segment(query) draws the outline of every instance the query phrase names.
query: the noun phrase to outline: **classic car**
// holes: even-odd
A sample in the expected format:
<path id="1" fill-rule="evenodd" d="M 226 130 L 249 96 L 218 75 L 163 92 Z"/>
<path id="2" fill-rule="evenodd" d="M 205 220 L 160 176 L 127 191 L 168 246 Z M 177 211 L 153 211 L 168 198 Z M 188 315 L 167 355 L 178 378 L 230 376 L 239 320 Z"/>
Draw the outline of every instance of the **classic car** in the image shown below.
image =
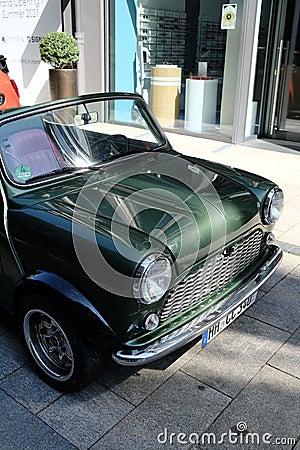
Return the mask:
<path id="1" fill-rule="evenodd" d="M 125 93 L 103 93 L 88 95 L 5 111 L 0 116 L 1 174 L 1 222 L 0 226 L 1 284 L 1 305 L 15 316 L 28 354 L 41 378 L 58 390 L 69 391 L 78 389 L 90 382 L 105 368 L 105 355 L 110 354 L 116 363 L 131 366 L 145 364 L 170 353 L 197 338 L 203 348 L 255 302 L 258 289 L 272 274 L 282 258 L 282 250 L 277 246 L 272 230 L 281 213 L 283 202 L 283 191 L 272 182 L 259 176 L 202 159 L 182 155 L 172 148 L 158 122 L 140 95 Z"/>

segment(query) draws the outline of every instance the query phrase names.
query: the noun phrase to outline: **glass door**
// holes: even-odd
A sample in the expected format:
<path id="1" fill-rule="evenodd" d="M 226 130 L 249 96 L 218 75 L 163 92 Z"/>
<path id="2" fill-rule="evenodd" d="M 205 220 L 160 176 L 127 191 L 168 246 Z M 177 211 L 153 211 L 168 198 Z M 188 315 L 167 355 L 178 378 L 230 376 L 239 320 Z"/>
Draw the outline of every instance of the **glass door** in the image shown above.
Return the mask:
<path id="1" fill-rule="evenodd" d="M 279 138 L 281 134 L 286 134 L 286 138 L 292 140 L 293 136 L 299 140 L 300 140 L 300 2 L 298 1 L 297 7 L 291 22 L 292 22 L 290 43 L 287 56 L 287 62 L 284 62 L 284 69 L 286 73 L 286 80 L 281 89 L 281 103 L 282 105 L 278 112 L 278 128 L 277 133 Z"/>
<path id="2" fill-rule="evenodd" d="M 275 139 L 288 140 L 300 142 L 300 0 L 277 0 L 273 6 L 271 18 L 269 25 L 269 46 L 266 57 L 264 83 L 261 128 L 259 137 L 270 137 Z"/>

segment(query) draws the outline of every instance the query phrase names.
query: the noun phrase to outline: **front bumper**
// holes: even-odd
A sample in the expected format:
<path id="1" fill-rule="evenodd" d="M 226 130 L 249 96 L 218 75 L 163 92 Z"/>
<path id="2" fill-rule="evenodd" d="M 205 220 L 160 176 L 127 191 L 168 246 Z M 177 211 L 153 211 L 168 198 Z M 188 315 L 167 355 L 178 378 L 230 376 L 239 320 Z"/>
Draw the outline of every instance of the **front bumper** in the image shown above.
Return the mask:
<path id="1" fill-rule="evenodd" d="M 204 333 L 218 323 L 224 323 L 230 314 L 234 312 L 239 306 L 243 313 L 254 301 L 245 302 L 247 299 L 254 298 L 253 294 L 263 285 L 276 269 L 282 259 L 283 253 L 279 246 L 272 245 L 271 254 L 258 271 L 235 291 L 212 308 L 170 334 L 158 340 L 152 344 L 142 349 L 122 349 L 115 352 L 112 356 L 113 360 L 121 365 L 134 366 L 145 364 L 158 359 L 170 353 L 186 344 L 199 336 L 203 339 Z M 230 319 L 231 324 L 240 314 Z"/>

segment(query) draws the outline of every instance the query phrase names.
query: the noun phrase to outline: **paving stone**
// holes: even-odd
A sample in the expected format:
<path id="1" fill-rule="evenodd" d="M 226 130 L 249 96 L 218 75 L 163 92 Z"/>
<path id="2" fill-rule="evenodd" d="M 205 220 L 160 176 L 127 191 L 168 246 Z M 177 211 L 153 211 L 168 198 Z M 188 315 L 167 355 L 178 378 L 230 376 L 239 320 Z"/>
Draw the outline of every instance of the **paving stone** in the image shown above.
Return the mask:
<path id="1" fill-rule="evenodd" d="M 232 397 L 236 396 L 249 382 L 284 342 L 289 338 L 290 334 L 246 316 L 242 316 L 218 336 L 202 351 L 181 369 L 186 373 Z"/>
<path id="2" fill-rule="evenodd" d="M 290 253 L 291 253 L 299 257 L 300 255 L 300 247 L 299 245 L 297 246 L 293 246 L 291 250 L 290 249 Z"/>
<path id="3" fill-rule="evenodd" d="M 291 275 L 296 277 L 300 278 L 300 265 L 296 267 L 291 273 Z M 300 262 L 300 257 L 299 260 Z"/>
<path id="4" fill-rule="evenodd" d="M 31 449 L 71 450 L 76 448 L 39 419 L 33 415 L 5 393 L 0 390 L 0 426 L 1 448 L 6 450 Z"/>
<path id="5" fill-rule="evenodd" d="M 289 230 L 279 235 L 279 239 L 285 242 L 294 244 L 295 245 L 300 246 L 300 223 L 298 223 L 298 224 L 294 226 Z"/>
<path id="6" fill-rule="evenodd" d="M 184 433 L 188 435 L 193 432 L 199 433 L 207 428 L 230 402 L 230 398 L 205 385 L 197 380 L 179 371 L 175 374 L 107 434 L 93 446 L 91 450 L 101 450 L 105 449 L 116 450 L 130 450 L 137 449 L 150 450 L 162 448 L 167 449 L 184 449 L 183 445 L 175 442 L 171 446 L 169 441 L 170 433 Z M 166 435 L 169 443 L 162 445 Z"/>
<path id="7" fill-rule="evenodd" d="M 277 269 L 270 278 L 266 281 L 261 288 L 262 291 L 267 292 L 270 290 L 279 282 L 284 278 L 297 267 L 299 267 L 300 265 L 300 257 L 285 252 L 282 261 Z"/>
<path id="8" fill-rule="evenodd" d="M 98 379 L 97 382 L 114 392 L 131 403 L 137 406 L 188 361 L 201 350 L 200 344 L 197 346 L 195 341 L 166 356 L 143 367 L 129 367 L 117 365 L 112 362 L 107 364 L 105 370 Z"/>
<path id="9" fill-rule="evenodd" d="M 297 202 L 290 202 L 289 204 L 285 204 L 284 208 L 283 213 L 278 222 L 278 224 L 276 224 L 276 228 L 285 232 L 289 231 L 291 228 L 300 223 L 300 210 L 299 210 Z"/>
<path id="10" fill-rule="evenodd" d="M 210 428 L 206 431 L 213 434 L 219 442 L 217 445 L 212 445 L 212 439 L 209 446 L 207 435 L 205 439 L 206 446 L 201 442 L 201 449 L 204 450 L 215 448 L 230 449 L 234 450 L 238 448 L 244 450 L 277 448 L 281 450 L 289 450 L 293 448 L 295 443 L 283 445 L 275 445 L 275 439 L 279 439 L 296 438 L 300 433 L 299 401 L 300 395 L 300 380 L 266 365 L 259 373 L 249 384 L 233 401 Z M 246 437 L 247 433 L 257 433 L 252 444 L 251 436 Z M 237 433 L 238 430 L 242 431 L 243 427 L 246 430 L 242 433 L 238 433 L 230 438 L 229 433 Z M 267 440 L 271 444 L 263 443 L 263 436 Z M 223 442 L 221 442 L 222 433 L 227 433 L 223 438 Z M 238 439 L 238 442 L 233 443 L 232 439 Z"/>
<path id="11" fill-rule="evenodd" d="M 133 409 L 133 406 L 116 395 L 100 386 L 94 384 L 79 392 L 71 395 L 64 395 L 37 415 L 46 423 L 80 449 L 87 449 L 119 422 L 125 416 Z"/>
<path id="12" fill-rule="evenodd" d="M 300 296 L 300 285 L 298 277 L 287 276 L 265 295 L 246 312 L 247 316 L 255 318 L 282 329 L 293 333 L 299 326 L 300 308 L 300 304 L 299 300 Z"/>
<path id="13" fill-rule="evenodd" d="M 171 375 L 170 370 L 166 369 L 165 370 L 157 363 L 156 365 L 152 364 L 143 368 L 138 369 L 136 368 L 124 367 L 116 365 L 112 365 L 106 368 L 105 373 L 102 374 L 97 381 L 99 383 L 117 394 L 134 405 L 138 405 L 154 391 Z"/>
<path id="14" fill-rule="evenodd" d="M 28 360 L 27 356 L 23 348 L 20 340 L 16 334 L 12 332 L 7 332 L 0 336 L 0 379 L 7 375 L 11 373 L 25 364 Z"/>
<path id="15" fill-rule="evenodd" d="M 283 251 L 289 253 L 287 254 L 293 253 L 292 248 L 293 250 L 294 246 L 293 244 L 286 243 L 282 241 L 277 240 L 277 244 L 280 246 Z"/>
<path id="16" fill-rule="evenodd" d="M 293 184 L 289 183 L 287 184 L 283 183 L 281 186 L 282 190 L 283 188 L 284 195 L 284 199 L 285 207 L 286 207 L 291 204 L 293 205 L 298 204 L 299 206 L 300 202 L 300 185 Z"/>
<path id="17" fill-rule="evenodd" d="M 274 356 L 270 359 L 269 364 L 283 371 L 300 379 L 300 327 L 297 332 L 291 336 L 291 337 Z M 300 408 L 300 399 L 299 401 L 299 410 Z"/>
<path id="18" fill-rule="evenodd" d="M 7 377 L 0 381 L 0 389 L 2 389 L 33 413 L 36 414 L 62 395 L 61 393 L 51 388 L 44 382 L 38 378 L 34 371 L 32 366 L 28 364 L 29 365 L 24 366 Z"/>

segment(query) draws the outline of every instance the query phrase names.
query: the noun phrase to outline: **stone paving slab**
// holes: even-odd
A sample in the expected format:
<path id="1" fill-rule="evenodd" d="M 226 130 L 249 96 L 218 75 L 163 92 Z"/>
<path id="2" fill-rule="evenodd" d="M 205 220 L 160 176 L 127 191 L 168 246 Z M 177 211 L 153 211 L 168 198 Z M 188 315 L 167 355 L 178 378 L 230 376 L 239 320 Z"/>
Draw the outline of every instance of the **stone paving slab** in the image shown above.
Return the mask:
<path id="1" fill-rule="evenodd" d="M 288 253 L 284 253 L 284 255 L 282 261 L 277 269 L 269 279 L 265 282 L 261 288 L 262 291 L 267 292 L 271 289 L 280 281 L 284 278 L 291 272 L 298 267 L 300 271 L 300 258 L 297 256 Z"/>
<path id="2" fill-rule="evenodd" d="M 189 433 L 196 432 L 200 433 L 207 428 L 230 402 L 229 397 L 205 385 L 194 378 L 179 371 L 168 380 L 148 398 L 136 408 L 111 431 L 92 447 L 92 450 L 101 450 L 105 449 L 114 450 L 133 450 L 176 449 L 182 449 L 182 444 L 169 445 L 168 443 L 160 444 L 158 440 L 164 441 L 167 434 Z"/>
<path id="3" fill-rule="evenodd" d="M 47 449 L 56 450 L 71 450 L 76 448 L 52 429 L 6 394 L 0 390 L 0 429 L 1 449 L 6 450 L 43 450 Z"/>
<path id="4" fill-rule="evenodd" d="M 283 371 L 300 379 L 300 327 L 280 349 L 270 360 L 269 363 L 270 365 Z M 298 400 L 300 411 L 300 397 Z"/>
<path id="5" fill-rule="evenodd" d="M 134 405 L 138 405 L 152 393 L 173 374 L 168 367 L 164 367 L 164 361 L 159 361 L 145 367 L 139 368 L 121 367 L 116 364 L 110 364 L 105 368 L 104 372 L 96 382 L 111 390 L 121 397 Z"/>
<path id="6" fill-rule="evenodd" d="M 62 394 L 50 387 L 38 378 L 31 365 L 32 364 L 27 364 L 9 376 L 0 381 L 0 389 L 2 389 L 21 404 L 34 414 L 36 414 L 48 406 L 54 401 L 58 399 Z"/>
<path id="7" fill-rule="evenodd" d="M 246 316 L 242 316 L 225 330 L 194 358 L 184 366 L 183 371 L 188 374 L 231 397 L 235 397 L 251 380 L 275 353 L 289 338 L 290 334 L 258 321 Z"/>
<path id="8" fill-rule="evenodd" d="M 283 232 L 281 233 L 288 232 L 292 228 L 300 223 L 300 211 L 297 204 L 299 202 L 291 202 L 287 204 L 285 204 L 285 205 L 282 216 L 276 225 L 276 230 L 280 230 Z"/>
<path id="9" fill-rule="evenodd" d="M 298 265 L 291 273 L 291 275 L 296 277 L 300 278 L 300 265 Z"/>
<path id="10" fill-rule="evenodd" d="M 78 448 L 82 450 L 88 449 L 133 409 L 132 405 L 119 397 L 112 392 L 107 390 L 99 385 L 94 384 L 79 392 L 74 394 L 64 395 L 41 412 L 37 416 Z"/>
<path id="11" fill-rule="evenodd" d="M 300 287 L 299 278 L 292 276 L 286 276 L 276 286 L 276 290 L 275 288 L 267 293 L 252 306 L 251 309 L 246 312 L 246 315 L 260 320 L 277 327 L 280 329 L 293 333 L 299 326 L 300 308 Z"/>
<path id="12" fill-rule="evenodd" d="M 269 366 L 265 366 L 260 372 L 238 396 L 234 400 L 207 431 L 214 434 L 220 441 L 222 433 L 227 433 L 227 436 L 216 447 L 208 445 L 201 445 L 201 450 L 214 448 L 231 449 L 233 450 L 238 448 L 244 450 L 277 448 L 281 450 L 292 450 L 297 442 L 275 445 L 275 439 L 283 439 L 292 438 L 297 440 L 300 433 L 299 408 L 300 388 L 300 380 Z M 230 441 L 229 432 L 236 433 L 244 429 L 245 431 L 240 439 L 238 444 Z M 253 442 L 246 443 L 246 432 L 258 434 Z M 231 437 L 231 439 L 235 439 L 240 436 L 239 432 L 237 435 Z M 269 443 L 263 443 L 263 435 Z"/>
<path id="13" fill-rule="evenodd" d="M 24 365 L 28 360 L 19 338 L 14 332 L 8 331 L 0 336 L 0 379 L 13 372 Z"/>
<path id="14" fill-rule="evenodd" d="M 300 223 L 298 223 L 298 224 L 291 228 L 287 231 L 279 235 L 279 239 L 285 242 L 297 245 L 298 246 L 300 246 Z"/>
<path id="15" fill-rule="evenodd" d="M 96 382 L 116 393 L 118 395 L 134 405 L 138 405 L 144 400 L 187 362 L 193 358 L 201 349 L 200 345 L 195 345 L 195 341 L 191 343 L 159 360 L 146 365 L 147 366 L 133 367 L 121 366 L 110 361 L 106 366 L 105 369 Z"/>

